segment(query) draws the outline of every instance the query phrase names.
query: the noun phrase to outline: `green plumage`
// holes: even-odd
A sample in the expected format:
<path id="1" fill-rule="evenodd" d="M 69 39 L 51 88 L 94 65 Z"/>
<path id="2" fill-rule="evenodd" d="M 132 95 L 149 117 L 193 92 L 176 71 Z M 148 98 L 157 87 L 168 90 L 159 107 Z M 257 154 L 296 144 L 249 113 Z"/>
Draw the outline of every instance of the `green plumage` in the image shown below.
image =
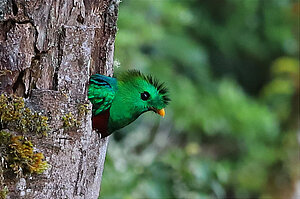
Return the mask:
<path id="1" fill-rule="evenodd" d="M 143 113 L 149 111 L 153 111 L 159 113 L 160 115 L 164 115 L 164 109 L 170 100 L 167 95 L 167 89 L 155 79 L 153 77 L 144 75 L 138 71 L 134 70 L 120 74 L 117 79 L 97 74 L 92 76 L 91 75 L 88 93 L 89 99 L 93 105 L 93 127 L 98 130 L 101 134 L 106 136 L 119 129 L 127 125 L 133 121 Z"/>
<path id="2" fill-rule="evenodd" d="M 112 78 L 97 74 L 92 76 L 91 75 L 90 82 L 88 93 L 88 97 L 92 104 L 93 104 L 93 108 L 92 111 L 93 115 L 97 115 L 111 107 L 112 102 L 115 96 L 117 89 L 117 82 L 115 78 Z"/>

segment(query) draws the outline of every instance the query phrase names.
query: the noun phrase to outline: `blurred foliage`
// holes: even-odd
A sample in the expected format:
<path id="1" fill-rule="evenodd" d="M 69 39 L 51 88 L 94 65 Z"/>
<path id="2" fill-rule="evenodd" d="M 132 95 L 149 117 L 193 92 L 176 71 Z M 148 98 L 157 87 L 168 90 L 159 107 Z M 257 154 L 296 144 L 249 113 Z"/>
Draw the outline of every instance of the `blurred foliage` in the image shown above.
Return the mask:
<path id="1" fill-rule="evenodd" d="M 200 198 L 288 198 L 292 196 L 295 182 L 299 180 L 297 154 L 298 145 L 296 131 L 297 112 L 299 92 L 299 62 L 296 57 L 298 53 L 297 28 L 297 21 L 299 14 L 296 8 L 299 4 L 289 0 L 244 0 L 204 1 L 190 0 L 186 1 L 166 0 L 161 1 L 125 0 L 120 6 L 115 52 L 116 73 L 131 68 L 139 69 L 144 72 L 154 74 L 159 79 L 165 81 L 170 89 L 171 104 L 167 108 L 166 118 L 162 119 L 151 113 L 145 114 L 134 123 L 111 136 L 103 177 L 101 192 L 102 198 Z"/>

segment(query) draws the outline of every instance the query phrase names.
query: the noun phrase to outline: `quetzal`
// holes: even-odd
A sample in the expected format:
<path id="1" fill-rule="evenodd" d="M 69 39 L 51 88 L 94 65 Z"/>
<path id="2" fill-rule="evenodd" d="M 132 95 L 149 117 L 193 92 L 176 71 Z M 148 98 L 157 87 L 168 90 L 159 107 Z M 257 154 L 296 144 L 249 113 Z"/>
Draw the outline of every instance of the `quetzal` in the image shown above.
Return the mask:
<path id="1" fill-rule="evenodd" d="M 117 79 L 98 74 L 92 75 L 90 78 L 88 92 L 88 98 L 91 102 L 93 106 L 92 109 L 92 121 L 93 129 L 96 129 L 100 133 L 102 138 L 107 136 L 117 130 L 126 126 L 135 120 L 143 113 L 149 111 L 153 111 L 162 116 L 166 115 L 164 109 L 170 100 L 168 96 L 168 91 L 163 83 L 159 83 L 156 79 L 149 75 L 144 75 L 140 72 L 136 70 L 130 70 L 119 75 Z"/>

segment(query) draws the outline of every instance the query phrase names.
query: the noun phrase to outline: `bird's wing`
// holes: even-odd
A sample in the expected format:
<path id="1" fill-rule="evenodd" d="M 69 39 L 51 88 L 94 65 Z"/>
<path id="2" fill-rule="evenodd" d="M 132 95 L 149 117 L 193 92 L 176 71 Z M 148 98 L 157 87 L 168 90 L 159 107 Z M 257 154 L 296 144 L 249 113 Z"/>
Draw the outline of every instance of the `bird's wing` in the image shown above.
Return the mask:
<path id="1" fill-rule="evenodd" d="M 115 96 L 115 95 L 117 88 L 117 79 L 98 74 L 95 74 L 90 77 L 89 87 L 88 92 L 88 98 L 91 102 L 93 105 L 92 112 L 94 116 L 104 112 L 106 110 L 110 107 Z"/>

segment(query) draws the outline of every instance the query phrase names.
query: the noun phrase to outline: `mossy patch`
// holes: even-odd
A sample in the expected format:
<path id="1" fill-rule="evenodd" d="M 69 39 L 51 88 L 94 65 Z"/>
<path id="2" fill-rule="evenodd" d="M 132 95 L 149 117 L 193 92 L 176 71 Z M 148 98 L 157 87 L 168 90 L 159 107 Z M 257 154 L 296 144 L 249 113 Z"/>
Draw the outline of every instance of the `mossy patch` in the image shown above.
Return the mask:
<path id="1" fill-rule="evenodd" d="M 0 140 L 4 142 L 0 142 L 0 153 L 3 158 L 3 160 L 10 170 L 19 175 L 34 174 L 34 173 L 39 174 L 46 170 L 48 166 L 47 162 L 46 162 L 43 154 L 35 152 L 33 144 L 27 138 L 23 136 L 15 136 L 5 131 L 0 131 Z"/>
<path id="2" fill-rule="evenodd" d="M 0 166 L 0 199 L 6 199 L 7 193 L 8 195 L 8 189 L 6 185 L 5 185 L 3 181 L 4 181 L 3 172 L 2 168 Z"/>
<path id="3" fill-rule="evenodd" d="M 24 100 L 22 97 L 18 97 L 14 95 L 10 95 L 0 94 L 0 129 L 8 129 L 19 132 L 24 133 L 30 133 L 42 134 L 46 135 L 48 130 L 48 117 L 44 116 L 37 112 L 31 110 L 25 106 Z"/>
<path id="4" fill-rule="evenodd" d="M 48 167 L 48 165 L 46 161 L 44 161 L 44 156 L 42 153 L 38 153 L 34 152 L 33 148 L 33 144 L 23 136 L 13 136 L 12 135 L 11 140 L 9 147 L 10 151 L 8 158 L 8 162 L 12 164 L 8 165 L 13 169 L 15 173 L 21 171 L 25 173 L 35 173 L 39 174 L 46 170 Z"/>
<path id="5" fill-rule="evenodd" d="M 92 111 L 89 108 L 89 104 L 79 104 L 77 108 L 77 112 L 76 117 L 70 112 L 61 117 L 62 123 L 63 121 L 63 126 L 64 130 L 70 131 L 68 130 L 74 130 L 80 126 L 81 124 L 80 120 L 82 120 L 85 115 L 89 113 L 89 111 Z"/>
<path id="6" fill-rule="evenodd" d="M 80 121 L 79 121 L 75 118 L 71 112 L 69 112 L 69 113 L 63 116 L 62 115 L 63 127 L 66 130 L 74 130 L 74 129 L 79 127 L 81 125 Z"/>
<path id="7" fill-rule="evenodd" d="M 85 116 L 83 115 L 89 114 L 87 113 L 91 110 L 87 107 L 89 107 L 89 104 L 80 104 L 78 107 L 78 113 L 80 117 Z"/>
<path id="8" fill-rule="evenodd" d="M 0 186 L 0 199 L 5 199 L 8 197 L 6 197 L 8 193 L 8 190 L 6 186 L 2 188 Z"/>
<path id="9" fill-rule="evenodd" d="M 48 163 L 44 159 L 44 155 L 35 151 L 32 142 L 24 135 L 38 135 L 36 134 L 46 135 L 49 129 L 48 124 L 48 118 L 37 112 L 33 111 L 26 106 L 23 98 L 12 95 L 1 94 L 0 97 L 0 199 L 5 198 L 8 192 L 7 186 L 5 186 L 4 179 L 5 174 L 15 173 L 18 176 L 24 176 L 30 174 L 40 174 L 48 168 Z M 17 135 L 13 134 L 20 134 L 23 136 Z"/>

